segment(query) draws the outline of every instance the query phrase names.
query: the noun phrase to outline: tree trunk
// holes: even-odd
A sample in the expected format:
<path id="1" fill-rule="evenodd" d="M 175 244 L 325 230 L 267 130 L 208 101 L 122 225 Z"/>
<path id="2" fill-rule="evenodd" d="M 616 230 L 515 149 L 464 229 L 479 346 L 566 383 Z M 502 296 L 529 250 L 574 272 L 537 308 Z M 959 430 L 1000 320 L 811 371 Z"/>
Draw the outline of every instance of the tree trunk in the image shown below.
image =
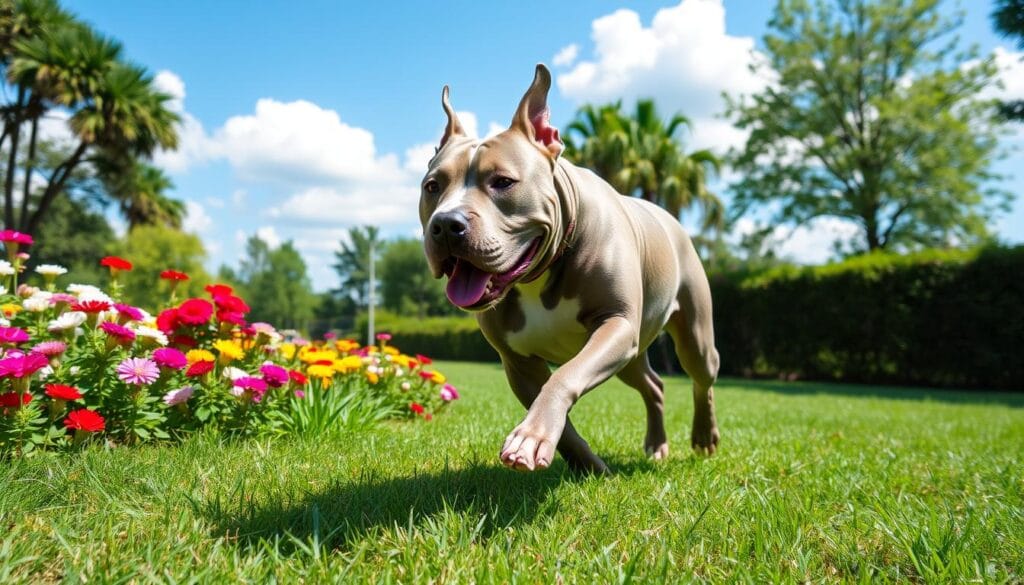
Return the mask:
<path id="1" fill-rule="evenodd" d="M 63 188 L 65 183 L 81 160 L 88 146 L 87 142 L 81 142 L 70 158 L 61 165 L 55 172 L 45 190 L 37 208 L 31 215 L 27 224 L 23 221 L 21 231 L 28 233 L 34 233 L 38 227 L 49 206 Z"/>
<path id="2" fill-rule="evenodd" d="M 26 164 L 23 193 L 23 198 L 21 204 L 21 209 L 18 221 L 23 225 L 27 218 L 29 206 L 29 201 L 31 186 L 31 181 L 34 170 L 37 145 L 37 137 L 39 118 L 38 116 L 33 118 L 32 123 L 28 155 Z"/>
<path id="3" fill-rule="evenodd" d="M 5 228 L 13 229 L 15 220 L 13 195 L 15 175 L 20 134 L 20 127 L 22 120 L 22 105 L 26 89 L 20 86 L 12 117 L 13 130 L 11 132 L 11 144 L 4 188 L 4 199 L 5 203 L 4 216 Z"/>

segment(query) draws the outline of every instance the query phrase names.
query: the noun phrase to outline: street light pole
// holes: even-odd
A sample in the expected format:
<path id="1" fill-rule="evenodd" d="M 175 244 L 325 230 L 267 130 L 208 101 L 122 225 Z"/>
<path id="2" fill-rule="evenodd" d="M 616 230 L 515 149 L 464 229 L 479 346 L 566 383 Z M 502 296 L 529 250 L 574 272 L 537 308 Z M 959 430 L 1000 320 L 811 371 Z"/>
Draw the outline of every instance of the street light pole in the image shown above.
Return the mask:
<path id="1" fill-rule="evenodd" d="M 375 279 L 375 268 L 374 243 L 371 238 L 369 248 L 369 260 L 368 303 L 368 338 L 367 345 L 375 345 L 375 332 L 374 313 L 375 297 L 374 293 L 375 289 L 374 283 Z"/>

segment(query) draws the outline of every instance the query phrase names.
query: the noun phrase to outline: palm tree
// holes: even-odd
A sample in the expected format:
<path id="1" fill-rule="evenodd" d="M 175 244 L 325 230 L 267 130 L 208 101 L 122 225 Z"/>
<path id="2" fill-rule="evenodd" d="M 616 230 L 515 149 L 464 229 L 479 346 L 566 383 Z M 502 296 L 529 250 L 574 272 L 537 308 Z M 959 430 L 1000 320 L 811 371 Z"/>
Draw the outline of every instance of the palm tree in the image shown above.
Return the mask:
<path id="1" fill-rule="evenodd" d="M 93 162 L 107 193 L 117 201 L 121 213 L 127 221 L 129 232 L 137 226 L 148 225 L 157 225 L 180 230 L 186 211 L 186 205 L 181 201 L 167 196 L 166 193 L 174 187 L 173 182 L 160 168 L 129 158 L 121 160 L 115 159 L 99 158 Z"/>
<path id="2" fill-rule="evenodd" d="M 683 210 L 697 204 L 702 208 L 704 229 L 719 229 L 724 221 L 724 206 L 719 198 L 707 189 L 705 182 L 721 170 L 721 161 L 708 149 L 685 154 L 677 137 L 679 130 L 690 125 L 688 118 L 677 114 L 666 122 L 660 118 L 652 100 L 640 100 L 631 116 L 621 113 L 621 102 L 595 108 L 588 105 L 581 108 L 576 118 L 567 128 L 567 157 L 593 170 L 625 195 L 636 195 L 661 206 L 678 219 Z M 581 141 L 577 146 L 574 136 Z"/>

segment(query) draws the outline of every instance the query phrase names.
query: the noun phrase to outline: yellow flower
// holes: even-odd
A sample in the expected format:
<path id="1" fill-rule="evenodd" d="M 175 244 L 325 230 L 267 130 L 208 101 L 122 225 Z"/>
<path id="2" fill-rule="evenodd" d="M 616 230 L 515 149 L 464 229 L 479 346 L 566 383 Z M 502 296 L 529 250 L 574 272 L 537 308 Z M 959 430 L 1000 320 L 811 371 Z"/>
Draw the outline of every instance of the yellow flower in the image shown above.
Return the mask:
<path id="1" fill-rule="evenodd" d="M 282 343 L 279 347 L 280 354 L 284 359 L 289 360 L 293 359 L 296 353 L 297 349 L 294 343 Z"/>
<path id="2" fill-rule="evenodd" d="M 337 358 L 337 351 L 320 349 L 310 346 L 304 346 L 299 352 L 299 356 L 300 360 L 308 364 L 310 364 L 321 361 L 332 361 Z"/>
<path id="3" fill-rule="evenodd" d="M 238 359 L 242 359 L 245 355 L 245 353 L 241 346 L 237 341 L 223 339 L 215 342 L 213 346 L 220 354 L 221 359 L 226 363 Z"/>
<path id="4" fill-rule="evenodd" d="M 23 310 L 23 307 L 17 304 L 11 303 L 7 303 L 0 306 L 0 310 L 2 310 L 4 316 L 8 318 L 12 317 Z"/>
<path id="5" fill-rule="evenodd" d="M 431 381 L 436 384 L 442 384 L 446 382 L 446 377 L 438 371 L 434 370 L 432 373 Z"/>
<path id="6" fill-rule="evenodd" d="M 371 384 L 377 384 L 379 380 L 379 377 L 377 373 L 373 372 L 368 372 L 367 371 L 366 376 L 368 380 Z"/>
<path id="7" fill-rule="evenodd" d="M 310 377 L 314 377 L 323 378 L 324 380 L 328 380 L 334 375 L 334 370 L 331 366 L 323 365 L 313 365 L 308 367 L 307 372 Z"/>
<path id="8" fill-rule="evenodd" d="M 339 352 L 347 352 L 351 351 L 360 347 L 359 343 L 353 340 L 349 339 L 340 339 L 335 342 L 335 346 Z"/>
<path id="9" fill-rule="evenodd" d="M 353 355 L 355 356 L 347 356 L 341 359 L 334 360 L 333 366 L 336 371 L 343 374 L 352 372 L 360 369 L 363 364 L 361 356 Z"/>
<path id="10" fill-rule="evenodd" d="M 210 351 L 203 349 L 191 349 L 186 354 L 187 361 L 191 366 L 191 364 L 202 361 L 215 361 L 215 356 Z"/>
<path id="11" fill-rule="evenodd" d="M 397 356 L 399 353 L 398 349 L 392 346 L 385 346 L 383 349 L 383 353 L 387 354 L 385 355 Z"/>
<path id="12" fill-rule="evenodd" d="M 411 369 L 412 357 L 404 354 L 401 354 L 394 356 L 392 362 L 404 368 Z"/>

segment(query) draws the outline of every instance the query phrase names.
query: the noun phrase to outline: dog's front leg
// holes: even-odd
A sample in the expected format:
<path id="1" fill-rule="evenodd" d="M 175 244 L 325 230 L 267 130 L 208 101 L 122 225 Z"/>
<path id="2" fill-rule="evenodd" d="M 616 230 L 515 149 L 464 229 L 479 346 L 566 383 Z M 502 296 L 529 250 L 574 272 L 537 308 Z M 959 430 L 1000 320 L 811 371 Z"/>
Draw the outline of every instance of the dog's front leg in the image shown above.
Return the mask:
<path id="1" fill-rule="evenodd" d="M 603 321 L 593 332 L 580 352 L 552 374 L 530 406 L 526 418 L 508 435 L 500 456 L 505 465 L 520 470 L 531 470 L 548 467 L 552 461 L 555 449 L 564 430 L 569 410 L 581 396 L 613 375 L 638 354 L 638 328 L 625 317 L 617 316 Z"/>

